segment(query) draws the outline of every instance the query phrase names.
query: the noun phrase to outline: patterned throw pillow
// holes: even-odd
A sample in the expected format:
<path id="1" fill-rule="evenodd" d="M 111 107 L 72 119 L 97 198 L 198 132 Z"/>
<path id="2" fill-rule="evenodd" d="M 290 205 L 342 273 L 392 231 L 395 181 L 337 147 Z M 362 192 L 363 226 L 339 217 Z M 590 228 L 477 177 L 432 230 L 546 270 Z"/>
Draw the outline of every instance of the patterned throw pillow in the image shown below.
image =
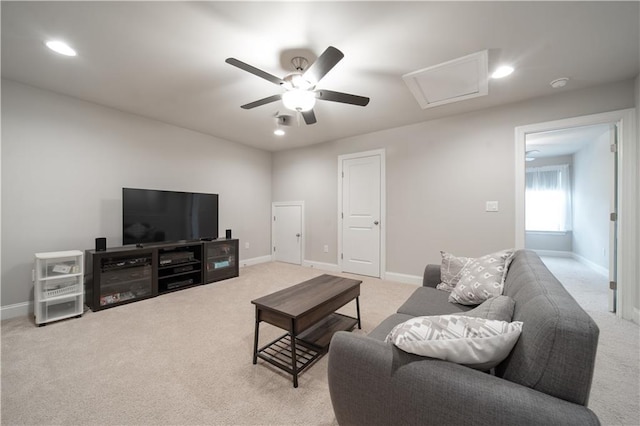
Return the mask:
<path id="1" fill-rule="evenodd" d="M 441 273 L 441 282 L 436 287 L 437 289 L 451 292 L 460 280 L 462 270 L 469 262 L 473 260 L 472 258 L 464 257 L 458 257 L 444 251 L 440 251 L 442 259 L 440 271 Z"/>
<path id="2" fill-rule="evenodd" d="M 449 296 L 449 302 L 467 305 L 477 305 L 490 298 L 502 294 L 507 270 L 514 254 L 514 249 L 509 249 L 487 255 L 474 259 L 465 266 L 460 273 L 461 277 L 458 283 Z"/>
<path id="3" fill-rule="evenodd" d="M 384 341 L 392 343 L 403 351 L 415 354 L 454 362 L 485 371 L 495 367 L 508 356 L 521 334 L 523 323 L 518 321 L 512 322 L 490 320 L 459 315 L 433 316 L 416 317 L 398 325 L 390 332 Z"/>

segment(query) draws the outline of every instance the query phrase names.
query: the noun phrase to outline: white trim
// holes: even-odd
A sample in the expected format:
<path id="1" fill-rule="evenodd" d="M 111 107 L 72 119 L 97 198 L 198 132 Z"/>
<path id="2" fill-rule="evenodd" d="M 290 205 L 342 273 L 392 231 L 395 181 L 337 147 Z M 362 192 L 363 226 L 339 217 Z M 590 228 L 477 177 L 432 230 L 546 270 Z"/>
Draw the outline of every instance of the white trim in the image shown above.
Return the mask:
<path id="1" fill-rule="evenodd" d="M 399 273 L 392 272 L 386 271 L 386 280 L 415 285 L 418 286 L 423 286 L 423 276 L 417 276 Z"/>
<path id="2" fill-rule="evenodd" d="M 640 325 L 640 309 L 634 307 L 633 312 L 633 316 L 632 321 Z"/>
<path id="3" fill-rule="evenodd" d="M 618 164 L 618 240 L 617 251 L 618 255 L 617 270 L 618 279 L 616 316 L 626 319 L 632 319 L 635 290 L 637 284 L 637 258 L 638 178 L 638 165 L 639 159 L 635 108 L 627 109 L 522 126 L 515 127 L 515 248 L 524 248 L 525 244 L 524 190 L 525 156 L 526 134 L 598 124 L 617 124 L 619 133 L 618 144 L 619 159 Z"/>
<path id="4" fill-rule="evenodd" d="M 547 250 L 535 249 L 531 251 L 533 251 L 540 256 L 557 257 L 572 258 L 574 257 L 572 252 L 555 250 Z"/>
<path id="5" fill-rule="evenodd" d="M 275 216 L 275 208 L 283 206 L 299 206 L 301 209 L 301 231 L 300 266 L 303 262 L 305 257 L 305 240 L 306 236 L 305 221 L 305 208 L 304 201 L 293 201 L 289 202 L 272 202 L 271 221 L 271 250 L 270 250 L 272 259 L 275 260 L 275 255 L 273 251 L 274 246 L 273 246 L 275 231 L 275 222 L 273 219 Z"/>
<path id="6" fill-rule="evenodd" d="M 263 263 L 268 263 L 272 261 L 272 256 L 270 255 L 264 255 L 266 256 L 262 256 L 248 259 L 244 259 L 240 260 L 239 266 L 242 268 L 242 267 L 251 266 Z"/>
<path id="7" fill-rule="evenodd" d="M 595 263 L 582 256 L 575 253 L 572 253 L 574 259 L 579 262 L 593 270 L 595 272 L 602 275 L 607 278 L 609 277 L 609 269 Z"/>
<path id="8" fill-rule="evenodd" d="M 33 315 L 34 309 L 34 301 L 29 301 L 0 307 L 0 316 L 1 320 L 4 320 L 19 317 Z"/>
<path id="9" fill-rule="evenodd" d="M 566 235 L 571 232 L 571 230 L 561 231 L 549 231 L 531 230 L 527 230 L 526 229 L 525 234 L 538 235 L 547 235 L 562 236 Z"/>
<path id="10" fill-rule="evenodd" d="M 374 150 L 342 155 L 338 155 L 338 174 L 337 178 L 338 192 L 337 226 L 338 230 L 338 236 L 337 265 L 340 271 L 342 271 L 342 261 L 341 257 L 342 249 L 342 220 L 341 216 L 342 208 L 342 183 L 343 161 L 346 160 L 379 155 L 380 159 L 380 216 L 380 225 L 381 229 L 380 236 L 380 279 L 385 279 L 386 267 L 386 173 L 386 153 L 385 149 Z"/>
<path id="11" fill-rule="evenodd" d="M 340 272 L 340 268 L 337 264 L 333 264 L 313 261 L 305 260 L 304 260 L 302 264 L 302 266 L 321 270 L 331 272 L 337 273 Z"/>

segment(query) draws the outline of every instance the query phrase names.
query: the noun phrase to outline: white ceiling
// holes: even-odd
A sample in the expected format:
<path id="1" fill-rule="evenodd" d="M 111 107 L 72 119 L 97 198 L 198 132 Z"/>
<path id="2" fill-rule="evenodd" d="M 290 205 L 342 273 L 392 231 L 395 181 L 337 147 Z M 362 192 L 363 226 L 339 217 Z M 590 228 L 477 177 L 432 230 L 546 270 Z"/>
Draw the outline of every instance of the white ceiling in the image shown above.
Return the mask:
<path id="1" fill-rule="evenodd" d="M 610 131 L 610 124 L 598 124 L 544 132 L 540 132 L 526 135 L 526 148 L 527 152 L 535 150 L 539 152 L 533 152 L 528 156 L 534 158 L 552 157 L 572 155 L 584 148 L 588 145 L 595 141 L 601 136 Z"/>
<path id="2" fill-rule="evenodd" d="M 639 2 L 196 2 L 2 2 L 2 77 L 271 151 L 303 146 L 522 100 L 635 77 L 640 71 Z M 275 112 L 286 112 L 280 101 L 245 111 L 239 105 L 281 92 L 282 88 L 225 63 L 225 58 L 234 57 L 281 78 L 292 71 L 284 67 L 292 49 L 306 49 L 318 56 L 331 44 L 346 55 L 317 87 L 371 97 L 367 108 L 319 100 L 315 107 L 317 124 L 288 127 L 284 138 L 273 135 Z M 489 81 L 489 95 L 424 110 L 420 108 L 401 75 L 487 49 L 489 53 L 489 72 L 505 61 L 517 69 L 509 78 Z M 64 39 L 78 51 L 78 57 L 69 58 L 50 52 L 43 44 L 49 38 Z M 564 89 L 552 89 L 548 82 L 560 77 L 571 78 Z"/>

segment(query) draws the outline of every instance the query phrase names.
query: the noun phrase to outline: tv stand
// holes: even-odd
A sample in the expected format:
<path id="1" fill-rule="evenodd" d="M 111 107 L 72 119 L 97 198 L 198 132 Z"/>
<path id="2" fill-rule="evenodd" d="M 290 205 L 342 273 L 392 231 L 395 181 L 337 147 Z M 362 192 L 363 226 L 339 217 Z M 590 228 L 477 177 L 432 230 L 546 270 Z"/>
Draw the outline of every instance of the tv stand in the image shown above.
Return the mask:
<path id="1" fill-rule="evenodd" d="M 109 248 L 105 251 L 85 250 L 85 257 L 85 303 L 94 311 L 105 309 L 196 286 L 239 276 L 238 259 L 239 241 L 235 239 L 217 239 L 209 241 L 192 241 L 130 246 Z"/>

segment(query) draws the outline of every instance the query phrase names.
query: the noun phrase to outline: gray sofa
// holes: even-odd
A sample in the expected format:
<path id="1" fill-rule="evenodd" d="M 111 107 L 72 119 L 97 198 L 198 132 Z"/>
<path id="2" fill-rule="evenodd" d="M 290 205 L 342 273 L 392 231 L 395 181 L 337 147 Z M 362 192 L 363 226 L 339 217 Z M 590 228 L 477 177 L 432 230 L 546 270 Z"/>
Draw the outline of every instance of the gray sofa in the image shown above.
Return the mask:
<path id="1" fill-rule="evenodd" d="M 409 354 L 383 341 L 394 326 L 416 316 L 458 313 L 473 308 L 447 302 L 448 293 L 434 288 L 440 281 L 440 265 L 427 265 L 423 284 L 400 308 L 366 336 L 347 332 L 336 333 L 331 341 L 328 359 L 328 379 L 331 398 L 336 418 L 340 425 L 582 425 L 600 425 L 599 420 L 587 406 L 593 374 L 599 331 L 598 327 L 546 267 L 534 252 L 519 249 L 515 254 L 506 276 L 504 294 L 515 300 L 513 320 L 523 322 L 522 334 L 509 356 L 490 372 L 484 372 L 450 362 Z"/>

